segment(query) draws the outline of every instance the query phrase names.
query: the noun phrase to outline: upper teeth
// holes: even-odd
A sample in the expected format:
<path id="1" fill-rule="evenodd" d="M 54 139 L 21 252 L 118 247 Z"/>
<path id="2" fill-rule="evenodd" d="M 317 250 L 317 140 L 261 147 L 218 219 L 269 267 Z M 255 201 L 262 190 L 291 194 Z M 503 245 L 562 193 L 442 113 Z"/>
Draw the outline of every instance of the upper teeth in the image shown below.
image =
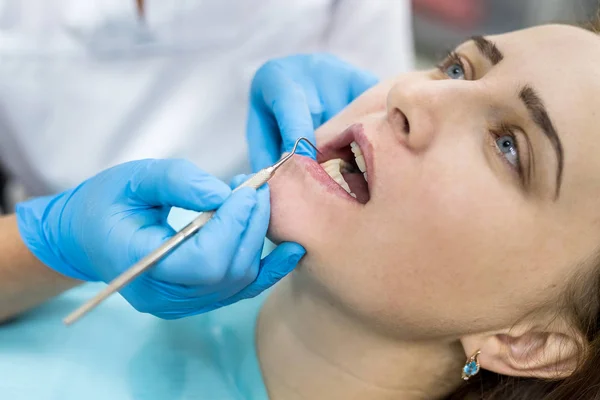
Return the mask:
<path id="1" fill-rule="evenodd" d="M 353 165 L 339 158 L 329 160 L 321 164 L 324 170 L 342 187 L 352 196 L 356 198 L 356 195 L 351 190 L 348 184 L 341 173 L 351 173 L 356 171 Z M 363 174 L 366 181 L 367 179 L 367 174 L 366 165 L 363 154 L 358 145 L 354 141 L 351 144 L 351 149 L 355 157 L 355 160 L 358 167 Z"/>
<path id="2" fill-rule="evenodd" d="M 350 146 L 353 153 L 354 154 L 356 163 L 358 167 L 363 174 L 366 180 L 368 181 L 367 176 L 367 171 L 366 164 L 364 158 L 364 157 L 360 148 L 356 142 L 352 142 Z"/>

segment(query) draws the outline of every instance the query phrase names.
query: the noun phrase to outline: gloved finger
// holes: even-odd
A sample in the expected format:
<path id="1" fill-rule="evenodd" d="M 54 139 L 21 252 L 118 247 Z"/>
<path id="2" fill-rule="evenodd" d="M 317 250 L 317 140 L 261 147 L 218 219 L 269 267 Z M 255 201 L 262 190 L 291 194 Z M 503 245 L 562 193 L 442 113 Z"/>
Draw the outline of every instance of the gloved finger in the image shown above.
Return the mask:
<path id="1" fill-rule="evenodd" d="M 231 282 L 241 282 L 242 285 L 233 294 L 254 281 L 257 276 L 260 264 L 260 258 L 266 236 L 270 218 L 270 195 L 268 185 L 265 185 L 257 191 L 257 203 L 254 209 L 246 230 L 243 234 L 238 251 L 234 256 L 228 278 L 226 281 Z"/>
<path id="2" fill-rule="evenodd" d="M 259 273 L 255 281 L 240 292 L 225 301 L 224 304 L 231 304 L 244 299 L 252 298 L 260 294 L 274 285 L 296 268 L 297 264 L 306 252 L 302 246 L 296 243 L 290 242 L 284 242 L 275 248 L 266 258 L 262 260 Z"/>
<path id="3" fill-rule="evenodd" d="M 204 297 L 189 297 L 191 298 L 180 299 L 164 304 L 160 307 L 151 311 L 151 314 L 159 318 L 167 320 L 173 320 L 209 312 L 220 307 L 221 302 L 218 298 L 213 301 L 208 300 Z"/>
<path id="4" fill-rule="evenodd" d="M 351 102 L 367 90 L 371 88 L 377 84 L 379 80 L 375 75 L 370 72 L 363 70 L 355 69 L 352 73 L 350 80 L 351 87 L 350 94 L 350 102 Z"/>
<path id="5" fill-rule="evenodd" d="M 236 188 L 248 179 L 249 179 L 251 175 L 241 174 L 236 176 L 231 180 L 230 185 L 230 187 L 232 190 Z"/>
<path id="6" fill-rule="evenodd" d="M 316 143 L 313 124 L 313 117 L 308 106 L 306 96 L 300 85 L 295 84 L 286 89 L 286 91 L 278 93 L 278 99 L 273 98 L 272 107 L 272 111 L 277 122 L 282 140 L 282 152 L 288 152 L 292 150 L 296 142 L 300 137 L 304 137 L 314 144 Z M 296 153 L 308 156 L 312 158 L 316 158 L 316 153 L 314 149 L 302 141 L 298 147 Z"/>
<path id="7" fill-rule="evenodd" d="M 256 74 L 253 86 L 262 93 L 263 104 L 275 119 L 280 133 L 283 151 L 291 151 L 298 137 L 305 137 L 315 144 L 313 121 L 309 104 L 309 100 L 302 86 L 292 80 L 286 75 L 286 70 L 278 63 L 274 62 L 265 64 Z M 300 149 L 302 154 L 315 157 L 314 150 L 308 146 L 304 146 Z"/>
<path id="8" fill-rule="evenodd" d="M 349 84 L 346 80 L 342 82 L 335 82 L 336 86 L 335 87 L 321 88 L 323 89 L 321 94 L 325 107 L 322 117 L 323 123 L 325 123 L 336 115 L 347 106 L 350 102 L 348 94 L 350 90 Z"/>
<path id="9" fill-rule="evenodd" d="M 253 173 L 261 169 L 273 164 L 279 159 L 281 152 L 281 140 L 278 127 L 274 119 L 264 111 L 264 106 L 251 104 L 248 117 L 247 128 L 247 139 L 251 166 Z M 260 100 L 262 104 L 262 95 Z"/>
<path id="10" fill-rule="evenodd" d="M 159 318 L 170 320 L 182 318 L 208 311 L 207 307 L 207 303 L 200 301 L 192 295 L 188 297 L 180 295 L 182 293 L 172 294 L 167 294 L 161 289 L 160 284 L 168 288 L 172 291 L 181 291 L 181 285 L 173 285 L 158 281 L 151 282 L 143 276 L 134 282 L 121 290 L 120 293 L 138 312 L 151 314 Z"/>
<path id="11" fill-rule="evenodd" d="M 193 237 L 176 249 L 154 268 L 151 273 L 154 278 L 167 282 L 191 286 L 202 286 L 198 289 L 209 292 L 224 279 L 227 273 L 233 258 L 237 251 L 243 234 L 246 229 L 257 200 L 256 190 L 249 188 L 243 188 L 231 195 L 217 211 L 212 219 Z"/>
<path id="12" fill-rule="evenodd" d="M 215 285 L 214 290 L 228 295 L 221 297 L 219 301 L 229 297 L 238 292 L 255 280 L 259 270 L 261 256 L 270 218 L 270 199 L 268 186 L 265 185 L 257 191 L 257 203 L 252 213 L 246 229 L 243 234 L 237 251 L 234 256 L 227 274 L 220 284 Z"/>
<path id="13" fill-rule="evenodd" d="M 134 172 L 128 183 L 130 201 L 144 205 L 178 207 L 195 211 L 203 211 L 218 208 L 231 193 L 230 188 L 223 182 L 196 167 L 193 163 L 185 160 L 153 160 Z"/>
<path id="14" fill-rule="evenodd" d="M 377 78 L 371 74 L 339 60 L 335 59 L 330 61 L 332 64 L 330 68 L 335 68 L 335 75 L 325 83 L 321 91 L 321 97 L 325 107 L 323 122 L 327 121 L 336 115 L 351 103 L 361 94 L 377 82 Z"/>
<path id="15" fill-rule="evenodd" d="M 143 274 L 131 283 L 120 290 L 119 293 L 138 311 L 142 313 L 156 314 L 172 308 L 179 308 L 187 299 L 175 296 L 171 293 L 179 290 L 173 285 L 152 279 L 147 274 Z"/>
<path id="16" fill-rule="evenodd" d="M 319 96 L 323 105 L 322 118 L 323 123 L 327 121 L 337 114 L 350 103 L 349 95 L 351 82 L 349 78 L 355 68 L 349 64 L 330 54 L 325 53 L 318 55 L 319 68 L 324 72 L 318 84 Z"/>
<path id="17" fill-rule="evenodd" d="M 245 279 L 237 282 L 226 290 L 221 292 L 224 296 L 220 296 L 220 298 L 211 304 L 205 306 L 205 310 L 209 311 L 229 305 L 246 298 L 239 295 L 248 288 L 256 279 L 257 273 L 260 269 L 262 251 L 257 253 L 252 263 L 252 267 L 249 271 L 249 276 L 247 280 Z"/>
<path id="18" fill-rule="evenodd" d="M 202 312 L 207 312 L 232 303 L 234 294 L 241 292 L 256 280 L 260 267 L 262 253 L 270 215 L 270 201 L 267 184 L 258 190 L 258 200 L 257 205 L 254 210 L 248 227 L 244 233 L 238 252 L 234 257 L 230 271 L 227 277 L 216 291 L 218 292 L 218 296 L 212 295 L 209 303 L 206 296 L 201 299 L 202 305 Z"/>
<path id="19" fill-rule="evenodd" d="M 176 283 L 165 280 L 156 279 L 152 268 L 148 272 L 136 280 L 137 285 L 129 285 L 135 293 L 142 285 L 143 289 L 137 296 L 133 296 L 130 291 L 128 301 L 139 311 L 141 311 L 139 303 L 145 308 L 155 310 L 159 309 L 161 304 L 172 302 L 182 303 L 184 301 L 188 302 L 192 299 L 197 299 L 198 292 L 197 288 Z M 131 236 L 130 245 L 129 264 L 118 267 L 122 269 L 115 269 L 114 274 L 102 281 L 108 282 L 113 279 L 136 262 L 149 254 L 163 244 L 165 239 L 172 236 L 176 233 L 169 225 L 152 225 L 146 226 L 140 229 Z M 216 294 L 211 298 L 209 288 L 204 288 L 204 293 L 210 294 L 200 299 L 203 304 L 210 303 L 219 301 L 226 297 Z M 131 296 L 139 298 L 138 305 L 134 304 L 130 301 Z M 121 293 L 125 296 L 125 292 L 121 290 Z M 183 243 L 182 247 L 187 245 Z"/>
<path id="20" fill-rule="evenodd" d="M 360 96 L 363 92 L 377 84 L 379 80 L 374 74 L 369 71 L 359 68 L 333 55 L 325 53 L 321 55 L 322 61 L 328 64 L 328 70 L 335 70 L 335 78 L 329 81 L 335 81 L 343 84 L 348 90 L 337 91 L 339 92 L 343 92 L 348 96 L 346 100 L 347 104 L 353 101 L 356 97 Z"/>
<path id="21" fill-rule="evenodd" d="M 263 94 L 267 87 L 273 86 L 285 88 L 288 82 L 281 74 L 277 72 L 276 62 L 270 61 L 259 68 L 254 77 L 251 84 L 250 107 L 247 126 L 247 138 L 252 169 L 255 172 L 276 162 L 279 158 L 281 154 L 281 145 L 282 141 L 277 123 L 273 115 L 269 104 L 266 104 Z"/>
<path id="22" fill-rule="evenodd" d="M 115 266 L 115 275 L 107 278 L 112 279 L 125 270 L 148 255 L 162 245 L 165 241 L 176 233 L 173 228 L 166 224 L 159 224 L 155 224 L 138 227 L 137 229 L 132 227 L 131 233 L 123 233 L 130 235 L 127 257 L 128 265 L 121 265 Z M 126 242 L 128 238 L 124 237 L 119 241 Z"/>
<path id="23" fill-rule="evenodd" d="M 217 293 L 212 293 L 202 296 L 197 296 L 197 291 L 195 288 L 177 284 L 173 284 L 154 279 L 146 274 L 144 274 L 118 292 L 138 311 L 150 314 L 163 319 L 176 319 L 190 316 L 210 311 L 216 308 L 221 301 L 226 298 L 227 294 Z"/>

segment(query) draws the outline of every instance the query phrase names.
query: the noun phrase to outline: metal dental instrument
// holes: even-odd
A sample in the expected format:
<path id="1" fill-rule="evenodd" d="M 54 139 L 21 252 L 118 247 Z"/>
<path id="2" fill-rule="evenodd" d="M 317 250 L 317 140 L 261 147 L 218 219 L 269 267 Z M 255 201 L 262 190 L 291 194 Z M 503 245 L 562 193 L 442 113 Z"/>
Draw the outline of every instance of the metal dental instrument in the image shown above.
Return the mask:
<path id="1" fill-rule="evenodd" d="M 173 250 L 195 234 L 211 219 L 216 211 L 208 211 L 200 214 L 192 221 L 154 251 L 139 261 L 108 284 L 106 288 L 101 291 L 93 298 L 74 311 L 62 321 L 67 325 L 72 324 L 97 306 L 107 298 L 124 287 L 167 255 Z M 295 153 L 300 142 L 305 141 L 320 154 L 319 150 L 307 139 L 302 137 L 296 141 L 292 151 L 272 166 L 262 169 L 235 189 L 234 192 L 243 187 L 249 187 L 257 189 L 263 185 L 274 175 L 275 171 L 292 158 Z"/>

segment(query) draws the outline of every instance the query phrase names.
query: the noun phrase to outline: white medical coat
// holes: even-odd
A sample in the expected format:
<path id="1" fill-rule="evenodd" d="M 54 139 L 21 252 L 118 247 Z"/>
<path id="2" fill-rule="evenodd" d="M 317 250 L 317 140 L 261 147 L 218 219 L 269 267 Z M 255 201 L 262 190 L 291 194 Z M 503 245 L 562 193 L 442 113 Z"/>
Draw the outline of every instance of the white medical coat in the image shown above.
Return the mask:
<path id="1" fill-rule="evenodd" d="M 28 195 L 39 195 L 63 190 L 110 166 L 133 159 L 181 157 L 189 159 L 205 170 L 225 180 L 248 169 L 245 129 L 250 82 L 256 69 L 268 59 L 300 52 L 327 51 L 383 77 L 408 70 L 413 65 L 413 54 L 409 0 L 146 0 L 145 22 L 138 18 L 134 0 L 0 0 L 0 161 L 26 189 Z"/>

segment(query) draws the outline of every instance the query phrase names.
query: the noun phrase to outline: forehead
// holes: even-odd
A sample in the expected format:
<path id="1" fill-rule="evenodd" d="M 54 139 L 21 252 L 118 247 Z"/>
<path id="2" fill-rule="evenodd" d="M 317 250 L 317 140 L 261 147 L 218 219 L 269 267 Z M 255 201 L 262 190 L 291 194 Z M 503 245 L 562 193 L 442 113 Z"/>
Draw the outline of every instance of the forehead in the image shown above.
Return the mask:
<path id="1" fill-rule="evenodd" d="M 514 101 L 518 102 L 517 94 L 520 87 L 528 85 L 534 88 L 547 108 L 548 113 L 560 137 L 564 150 L 564 171 L 561 197 L 580 194 L 581 190 L 573 191 L 574 187 L 579 189 L 583 183 L 590 188 L 598 186 L 596 194 L 600 194 L 600 95 L 600 37 L 593 33 L 580 28 L 563 25 L 547 25 L 513 32 L 501 35 L 487 36 L 486 38 L 496 44 L 505 57 L 483 79 L 497 82 L 499 86 L 514 88 Z M 472 54 L 480 55 L 473 42 L 467 42 L 458 48 Z M 545 147 L 543 151 L 551 151 L 551 147 Z"/>
<path id="2" fill-rule="evenodd" d="M 596 95 L 600 80 L 600 36 L 586 30 L 577 27 L 565 25 L 545 25 L 499 35 L 485 37 L 497 46 L 505 57 L 494 69 L 494 74 L 501 72 L 501 78 L 512 78 L 513 81 L 531 85 L 540 93 L 548 92 L 548 96 L 543 97 L 544 102 L 550 102 L 550 98 L 558 94 L 563 94 L 560 98 L 568 97 L 580 99 L 591 94 Z M 478 53 L 474 41 L 468 41 L 459 47 L 467 50 L 471 53 Z"/>
<path id="3" fill-rule="evenodd" d="M 494 75 L 504 79 L 511 79 L 515 83 L 532 85 L 542 96 L 545 103 L 550 103 L 556 100 L 566 99 L 573 100 L 588 100 L 588 96 L 596 97 L 597 91 L 600 87 L 600 36 L 580 28 L 564 25 L 546 25 L 499 35 L 486 36 L 487 39 L 496 44 L 504 56 L 503 60 L 494 68 Z M 459 47 L 467 50 L 472 54 L 479 54 L 473 41 L 468 41 Z"/>

